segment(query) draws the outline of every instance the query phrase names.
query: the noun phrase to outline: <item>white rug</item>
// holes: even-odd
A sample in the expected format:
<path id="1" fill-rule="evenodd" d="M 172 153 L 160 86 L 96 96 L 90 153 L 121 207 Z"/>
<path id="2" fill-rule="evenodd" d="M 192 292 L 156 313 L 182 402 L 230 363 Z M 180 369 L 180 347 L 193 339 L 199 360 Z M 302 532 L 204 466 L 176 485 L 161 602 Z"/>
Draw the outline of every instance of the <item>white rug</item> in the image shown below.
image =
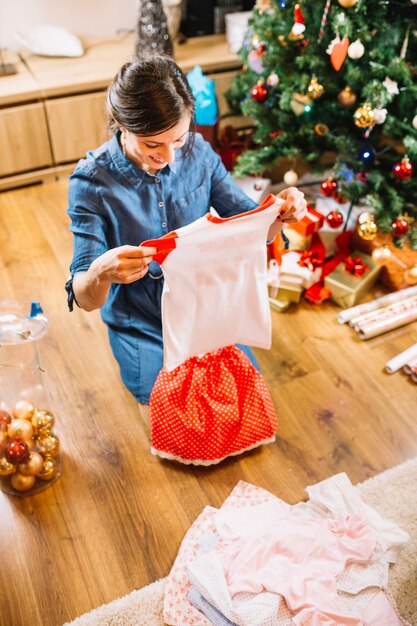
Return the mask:
<path id="1" fill-rule="evenodd" d="M 390 589 L 401 616 L 412 625 L 417 626 L 417 457 L 361 483 L 357 486 L 364 501 L 375 508 L 383 517 L 393 520 L 410 535 L 410 539 L 401 551 L 398 562 L 392 566 L 390 573 Z M 90 612 L 62 626 L 165 626 L 161 617 L 164 586 L 164 578 Z"/>

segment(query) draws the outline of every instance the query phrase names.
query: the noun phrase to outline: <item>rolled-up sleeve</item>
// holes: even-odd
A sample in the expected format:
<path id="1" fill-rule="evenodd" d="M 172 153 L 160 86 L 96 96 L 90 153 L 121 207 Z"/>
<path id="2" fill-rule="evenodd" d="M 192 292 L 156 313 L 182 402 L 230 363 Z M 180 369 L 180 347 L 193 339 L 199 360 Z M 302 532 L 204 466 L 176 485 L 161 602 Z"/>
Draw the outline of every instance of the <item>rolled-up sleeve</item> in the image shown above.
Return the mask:
<path id="1" fill-rule="evenodd" d="M 76 169 L 70 178 L 68 199 L 69 203 L 67 212 L 71 220 L 69 229 L 73 234 L 73 257 L 70 267 L 71 276 L 80 271 L 86 271 L 94 260 L 108 249 L 106 238 L 106 224 L 101 207 L 99 189 L 91 173 Z"/>

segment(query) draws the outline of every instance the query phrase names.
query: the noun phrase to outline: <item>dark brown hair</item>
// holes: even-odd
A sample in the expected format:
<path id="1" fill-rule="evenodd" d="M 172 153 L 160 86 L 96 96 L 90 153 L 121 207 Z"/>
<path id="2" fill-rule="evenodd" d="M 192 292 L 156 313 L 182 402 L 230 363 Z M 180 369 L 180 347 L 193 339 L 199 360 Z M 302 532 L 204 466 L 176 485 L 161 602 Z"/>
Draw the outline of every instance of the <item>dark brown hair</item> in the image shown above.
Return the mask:
<path id="1" fill-rule="evenodd" d="M 108 90 L 107 97 L 107 109 L 109 117 L 109 129 L 113 131 L 122 126 L 131 133 L 143 136 L 151 136 L 168 130 L 177 124 L 187 112 L 191 115 L 193 125 L 195 106 L 195 100 L 186 78 L 182 71 L 170 57 L 162 55 L 135 57 L 130 63 L 126 63 L 115 76 Z"/>

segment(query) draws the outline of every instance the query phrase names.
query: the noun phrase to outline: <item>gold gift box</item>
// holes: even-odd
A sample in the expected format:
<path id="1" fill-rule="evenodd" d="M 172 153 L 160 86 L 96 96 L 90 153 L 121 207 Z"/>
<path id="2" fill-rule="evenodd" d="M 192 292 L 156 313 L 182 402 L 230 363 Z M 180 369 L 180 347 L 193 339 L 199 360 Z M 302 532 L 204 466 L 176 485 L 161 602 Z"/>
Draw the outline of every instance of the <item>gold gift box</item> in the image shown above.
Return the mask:
<path id="1" fill-rule="evenodd" d="M 359 303 L 375 283 L 378 277 L 381 267 L 375 264 L 370 256 L 355 250 L 348 255 L 354 258 L 359 257 L 369 268 L 362 276 L 358 276 L 351 273 L 346 270 L 344 260 L 339 264 L 334 271 L 324 278 L 324 286 L 331 291 L 331 299 L 343 308 L 349 308 Z"/>
<path id="2" fill-rule="evenodd" d="M 287 276 L 282 280 L 280 281 L 278 289 L 271 286 L 269 288 L 269 292 L 270 300 L 275 300 L 293 302 L 299 302 L 304 289 L 302 285 L 302 279 L 297 276 Z"/>

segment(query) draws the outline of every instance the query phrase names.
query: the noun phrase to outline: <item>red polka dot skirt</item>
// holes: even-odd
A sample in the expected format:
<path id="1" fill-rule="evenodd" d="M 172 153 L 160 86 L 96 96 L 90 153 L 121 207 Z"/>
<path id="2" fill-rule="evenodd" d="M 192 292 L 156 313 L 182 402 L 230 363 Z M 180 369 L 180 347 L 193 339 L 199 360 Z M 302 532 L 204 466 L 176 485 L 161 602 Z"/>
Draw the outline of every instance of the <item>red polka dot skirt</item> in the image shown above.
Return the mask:
<path id="1" fill-rule="evenodd" d="M 271 397 L 261 376 L 244 353 L 234 345 L 196 357 L 190 358 L 172 371 L 161 370 L 154 385 L 150 398 L 151 428 L 151 449 L 153 454 L 188 464 L 209 465 L 258 446 L 275 440 L 277 421 Z"/>

